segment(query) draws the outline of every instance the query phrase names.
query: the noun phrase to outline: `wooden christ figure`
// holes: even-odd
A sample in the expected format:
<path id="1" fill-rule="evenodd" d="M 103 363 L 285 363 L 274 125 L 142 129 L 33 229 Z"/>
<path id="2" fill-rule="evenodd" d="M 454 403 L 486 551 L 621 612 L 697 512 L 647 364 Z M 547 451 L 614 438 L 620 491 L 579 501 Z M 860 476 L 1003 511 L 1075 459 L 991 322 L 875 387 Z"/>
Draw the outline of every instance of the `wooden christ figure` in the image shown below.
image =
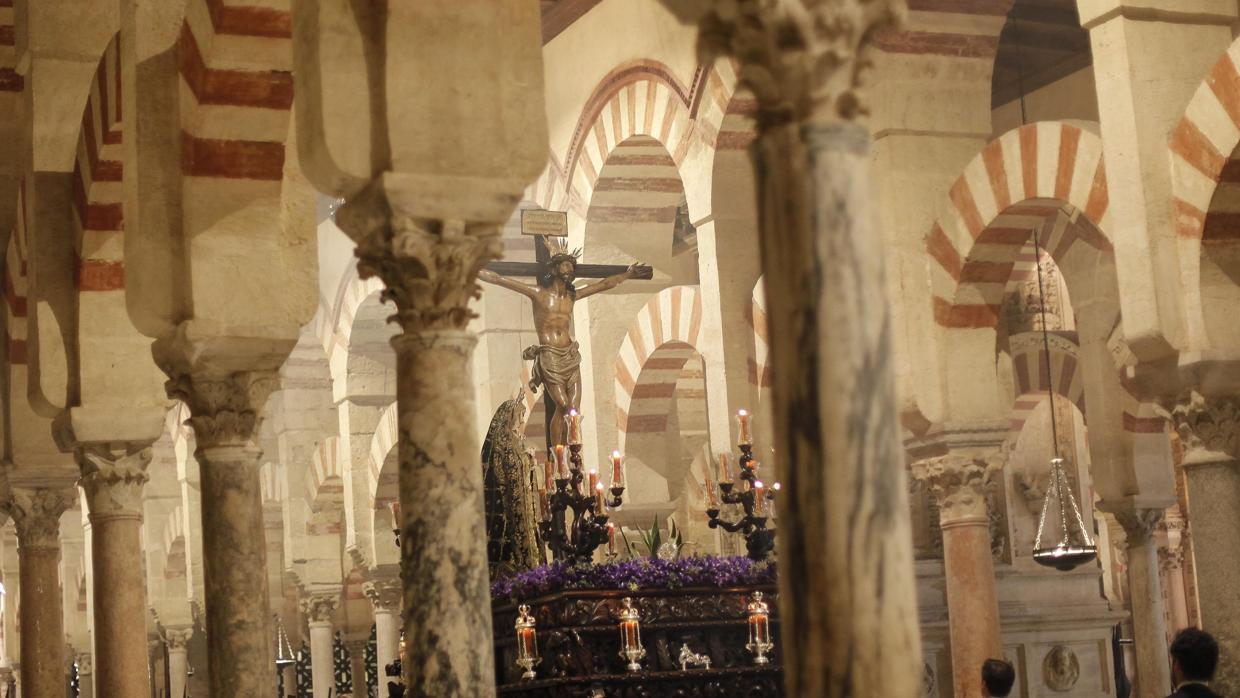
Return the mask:
<path id="1" fill-rule="evenodd" d="M 556 407 L 548 428 L 550 445 L 566 443 L 567 426 L 564 418 L 570 409 L 580 409 L 581 387 L 581 358 L 577 343 L 572 335 L 572 313 L 576 301 L 615 287 L 628 279 L 653 277 L 651 267 L 636 262 L 626 268 L 578 264 L 579 250 L 570 252 L 561 238 L 551 240 L 547 247 L 539 250 L 540 263 L 536 268 L 536 285 L 530 285 L 502 275 L 497 270 L 526 274 L 530 265 L 507 263 L 494 263 L 478 273 L 481 280 L 522 294 L 531 300 L 535 327 L 540 343 L 526 348 L 522 357 L 533 362 L 530 387 L 535 390 L 541 385 Z M 590 267 L 590 272 L 621 270 L 579 288 L 574 285 L 579 273 L 579 267 Z"/>

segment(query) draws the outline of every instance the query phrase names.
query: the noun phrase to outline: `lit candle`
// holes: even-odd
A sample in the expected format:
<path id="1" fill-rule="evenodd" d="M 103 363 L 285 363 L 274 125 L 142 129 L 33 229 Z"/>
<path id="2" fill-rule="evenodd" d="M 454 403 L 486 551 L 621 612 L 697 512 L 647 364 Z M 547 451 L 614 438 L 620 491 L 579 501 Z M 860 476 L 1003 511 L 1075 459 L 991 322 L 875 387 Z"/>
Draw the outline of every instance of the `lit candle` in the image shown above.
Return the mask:
<path id="1" fill-rule="evenodd" d="M 544 487 L 549 490 L 553 487 L 555 468 L 555 463 L 552 456 L 548 455 L 545 460 Z"/>
<path id="2" fill-rule="evenodd" d="M 606 509 L 605 505 L 604 486 L 602 483 L 596 483 L 594 489 L 596 501 L 596 512 L 602 514 Z"/>
<path id="3" fill-rule="evenodd" d="M 609 554 L 613 555 L 616 553 L 615 544 L 615 524 L 609 521 L 607 525 L 608 533 L 608 550 Z"/>
<path id="4" fill-rule="evenodd" d="M 754 481 L 753 485 L 754 501 L 754 516 L 760 516 L 765 515 L 766 508 L 765 489 L 762 481 Z"/>
<path id="5" fill-rule="evenodd" d="M 708 473 L 705 485 L 707 500 L 707 508 L 710 509 L 719 508 L 716 489 L 716 485 L 711 480 Z"/>
<path id="6" fill-rule="evenodd" d="M 557 444 L 555 447 L 556 460 L 559 471 L 559 477 L 562 479 L 568 479 L 568 467 L 565 446 L 562 444 Z"/>
<path id="7" fill-rule="evenodd" d="M 781 490 L 781 483 L 775 481 L 771 487 L 768 516 L 773 519 L 776 518 L 776 498 Z"/>
<path id="8" fill-rule="evenodd" d="M 599 481 L 597 470 L 591 469 L 588 473 L 588 477 L 589 487 L 591 491 L 597 488 L 599 484 L 598 479 Z"/>
<path id="9" fill-rule="evenodd" d="M 624 481 L 622 459 L 620 452 L 617 450 L 612 452 L 612 462 L 613 470 L 611 487 L 623 487 Z"/>
<path id="10" fill-rule="evenodd" d="M 581 443 L 580 422 L 580 415 L 576 409 L 571 409 L 566 416 L 568 431 L 568 442 L 575 445 Z"/>
<path id="11" fill-rule="evenodd" d="M 749 445 L 752 441 L 752 437 L 750 427 L 750 415 L 746 410 L 742 409 L 737 412 L 739 427 L 739 439 L 738 443 L 741 445 Z"/>
<path id="12" fill-rule="evenodd" d="M 719 477 L 721 483 L 730 483 L 733 481 L 733 477 L 729 460 L 729 456 L 725 453 L 721 453 L 719 456 Z"/>

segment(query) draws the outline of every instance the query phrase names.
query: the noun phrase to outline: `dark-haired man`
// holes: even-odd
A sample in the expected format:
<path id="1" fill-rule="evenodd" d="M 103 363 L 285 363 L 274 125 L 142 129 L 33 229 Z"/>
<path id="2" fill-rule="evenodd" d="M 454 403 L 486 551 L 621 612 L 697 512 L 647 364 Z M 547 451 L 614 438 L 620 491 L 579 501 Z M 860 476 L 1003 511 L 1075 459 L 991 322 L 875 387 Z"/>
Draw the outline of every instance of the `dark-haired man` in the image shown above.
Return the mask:
<path id="1" fill-rule="evenodd" d="M 1015 673 L 1014 668 L 1008 661 L 997 659 L 988 659 L 983 663 L 981 671 L 983 694 L 984 698 L 1003 698 L 1009 695 L 1015 680 Z"/>
<path id="2" fill-rule="evenodd" d="M 1219 652 L 1218 644 L 1210 634 L 1196 628 L 1188 628 L 1179 632 L 1170 646 L 1170 652 L 1172 660 L 1172 678 L 1176 688 L 1169 698 L 1222 698 L 1209 688 L 1208 684 L 1212 679 L 1217 667 Z"/>

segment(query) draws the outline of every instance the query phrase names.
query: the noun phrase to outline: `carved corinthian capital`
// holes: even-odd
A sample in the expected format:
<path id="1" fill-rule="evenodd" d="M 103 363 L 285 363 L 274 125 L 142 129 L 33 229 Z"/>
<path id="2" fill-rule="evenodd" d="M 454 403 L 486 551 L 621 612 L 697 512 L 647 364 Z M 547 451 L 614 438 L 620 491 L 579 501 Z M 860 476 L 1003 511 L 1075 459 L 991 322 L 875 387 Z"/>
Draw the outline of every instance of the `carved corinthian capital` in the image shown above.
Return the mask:
<path id="1" fill-rule="evenodd" d="M 140 519 L 143 486 L 148 480 L 147 468 L 152 458 L 152 449 L 147 447 L 117 453 L 101 446 L 88 446 L 78 449 L 77 457 L 82 474 L 80 483 L 86 493 L 90 517 L 94 520 L 100 517 L 130 517 Z"/>
<path id="2" fill-rule="evenodd" d="M 72 506 L 76 500 L 76 490 L 64 488 L 39 488 L 35 489 L 18 487 L 13 490 L 9 509 L 14 520 L 20 549 L 59 549 L 59 527 L 61 515 Z"/>
<path id="3" fill-rule="evenodd" d="M 192 627 L 184 628 L 166 628 L 164 632 L 165 643 L 169 651 L 185 650 L 188 643 L 192 637 L 193 631 Z"/>
<path id="4" fill-rule="evenodd" d="M 301 599 L 301 608 L 310 623 L 330 623 L 334 614 L 339 601 L 339 595 L 334 593 L 327 594 L 313 594 Z"/>
<path id="5" fill-rule="evenodd" d="M 865 46 L 875 30 L 902 23 L 906 10 L 905 0 L 661 0 L 684 21 L 699 23 L 699 61 L 708 65 L 719 56 L 730 56 L 739 60 L 738 82 L 752 91 L 759 101 L 758 129 L 795 120 L 855 120 L 867 113 L 863 92 L 865 74 L 870 64 Z"/>
<path id="6" fill-rule="evenodd" d="M 943 524 L 970 519 L 988 523 L 987 491 L 991 486 L 994 475 L 1001 470 L 1002 459 L 998 457 L 986 458 L 951 454 L 928 458 L 914 462 L 911 467 L 912 476 L 924 482 L 927 489 L 935 498 L 940 510 L 940 519 Z"/>
<path id="7" fill-rule="evenodd" d="M 1128 547 L 1131 548 L 1143 545 L 1150 541 L 1157 531 L 1165 516 L 1165 510 L 1156 508 L 1124 507 L 1111 512 L 1124 530 Z"/>
<path id="8" fill-rule="evenodd" d="M 1225 459 L 1231 460 L 1240 459 L 1240 397 L 1231 396 L 1207 398 L 1193 389 L 1181 396 L 1168 415 L 1176 428 L 1184 447 L 1186 464 Z"/>
<path id="9" fill-rule="evenodd" d="M 363 587 L 363 591 L 371 602 L 375 610 L 393 612 L 399 610 L 402 598 L 402 585 L 399 578 L 391 577 L 375 578 L 365 583 Z"/>
<path id="10" fill-rule="evenodd" d="M 279 387 L 276 371 L 242 371 L 219 375 L 185 372 L 169 372 L 171 377 L 166 386 L 169 397 L 181 400 L 189 406 L 191 416 L 188 421 L 193 429 L 198 448 L 207 448 L 215 446 L 244 444 L 251 441 L 261 424 L 261 410 L 270 394 Z"/>

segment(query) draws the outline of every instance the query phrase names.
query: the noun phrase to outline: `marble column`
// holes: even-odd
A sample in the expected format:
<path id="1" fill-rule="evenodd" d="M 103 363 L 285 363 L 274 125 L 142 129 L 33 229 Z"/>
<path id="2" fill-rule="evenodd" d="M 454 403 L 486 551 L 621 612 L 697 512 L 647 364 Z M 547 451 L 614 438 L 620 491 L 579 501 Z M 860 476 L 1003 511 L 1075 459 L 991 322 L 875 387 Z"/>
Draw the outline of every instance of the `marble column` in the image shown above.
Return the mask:
<path id="1" fill-rule="evenodd" d="M 371 601 L 376 631 L 376 661 L 381 687 L 386 684 L 384 668 L 398 658 L 400 634 L 399 616 L 401 597 L 400 579 L 390 578 L 377 578 L 364 583 L 364 592 Z"/>
<path id="2" fill-rule="evenodd" d="M 148 690 L 147 651 L 145 638 L 134 630 L 146 626 L 145 582 L 141 547 L 142 491 L 147 478 L 146 470 L 151 458 L 150 447 L 118 453 L 86 447 L 77 450 L 82 474 L 81 485 L 85 491 L 92 534 L 91 538 L 94 605 L 94 636 L 100 664 L 94 680 L 101 696 L 137 696 Z"/>
<path id="3" fill-rule="evenodd" d="M 1176 633 L 1189 626 L 1186 593 L 1183 574 L 1184 556 L 1184 548 L 1179 545 L 1158 549 L 1159 565 L 1167 606 L 1168 637 L 1173 638 Z"/>
<path id="4" fill-rule="evenodd" d="M 67 488 L 14 488 L 9 509 L 16 525 L 20 563 L 20 640 L 22 697 L 27 698 L 63 698 L 65 689 L 64 637 L 61 593 L 58 570 L 60 550 L 59 527 L 61 514 L 72 506 L 76 499 L 75 492 Z"/>
<path id="5" fill-rule="evenodd" d="M 302 609 L 308 621 L 312 671 L 312 694 L 314 698 L 328 698 L 335 695 L 333 624 L 333 617 L 339 601 L 339 594 L 312 594 L 302 600 Z"/>
<path id="6" fill-rule="evenodd" d="M 953 695 L 957 698 L 981 698 L 980 667 L 987 658 L 1002 658 L 1001 634 L 986 493 L 1001 466 L 1001 460 L 953 454 L 916 461 L 912 467 L 912 475 L 923 482 L 938 504 L 942 535 L 953 681 Z"/>
<path id="7" fill-rule="evenodd" d="M 193 631 L 192 627 L 165 628 L 164 637 L 167 650 L 169 683 L 169 698 L 184 698 L 187 692 L 188 650 L 187 646 Z"/>
<path id="8" fill-rule="evenodd" d="M 784 483 L 779 545 L 783 658 L 789 696 L 915 696 L 920 689 L 920 672 L 892 669 L 921 665 L 905 469 L 895 403 L 890 308 L 884 273 L 884 252 L 870 203 L 869 132 L 858 120 L 866 110 L 858 57 L 868 36 L 891 21 L 904 4 L 897 0 L 857 3 L 663 0 L 683 20 L 700 22 L 699 54 L 704 61 L 725 54 L 737 59 L 740 84 L 757 96 L 757 137 L 751 148 L 756 171 L 760 234 L 770 336 L 776 442 Z"/>
<path id="9" fill-rule="evenodd" d="M 1206 397 L 1194 390 L 1180 397 L 1171 413 L 1185 450 L 1183 465 L 1187 480 L 1189 509 L 1187 517 L 1192 527 L 1193 550 L 1202 627 L 1216 638 L 1220 646 L 1219 666 L 1213 689 L 1222 695 L 1240 695 L 1240 597 L 1235 588 L 1236 571 L 1240 565 L 1240 396 Z"/>
<path id="10" fill-rule="evenodd" d="M 96 694 L 95 688 L 96 684 L 95 673 L 93 669 L 93 659 L 91 653 L 85 652 L 76 655 L 75 660 L 78 668 L 79 688 L 78 698 L 93 698 Z M 99 695 L 104 696 L 113 694 L 104 693 L 100 692 Z"/>
<path id="11" fill-rule="evenodd" d="M 1162 698 L 1172 691 L 1167 639 L 1165 605 L 1159 576 L 1156 531 L 1166 512 L 1159 508 L 1130 508 L 1111 511 L 1126 533 L 1128 588 L 1133 627 L 1136 678 L 1136 698 Z"/>
<path id="12" fill-rule="evenodd" d="M 196 456 L 200 464 L 202 537 L 209 694 L 215 696 L 258 696 L 275 694 L 274 648 L 269 605 L 265 525 L 261 501 L 259 473 L 261 450 L 252 442 L 259 425 L 258 413 L 276 384 L 275 372 L 184 372 L 173 364 L 163 370 L 174 377 L 168 384 L 169 396 L 189 405 L 196 443 Z M 156 341 L 156 356 L 166 355 Z"/>
<path id="13" fill-rule="evenodd" d="M 350 665 L 353 691 L 351 695 L 355 698 L 362 698 L 367 695 L 365 651 L 369 644 L 368 638 L 347 640 L 345 644 L 350 656 Z"/>

